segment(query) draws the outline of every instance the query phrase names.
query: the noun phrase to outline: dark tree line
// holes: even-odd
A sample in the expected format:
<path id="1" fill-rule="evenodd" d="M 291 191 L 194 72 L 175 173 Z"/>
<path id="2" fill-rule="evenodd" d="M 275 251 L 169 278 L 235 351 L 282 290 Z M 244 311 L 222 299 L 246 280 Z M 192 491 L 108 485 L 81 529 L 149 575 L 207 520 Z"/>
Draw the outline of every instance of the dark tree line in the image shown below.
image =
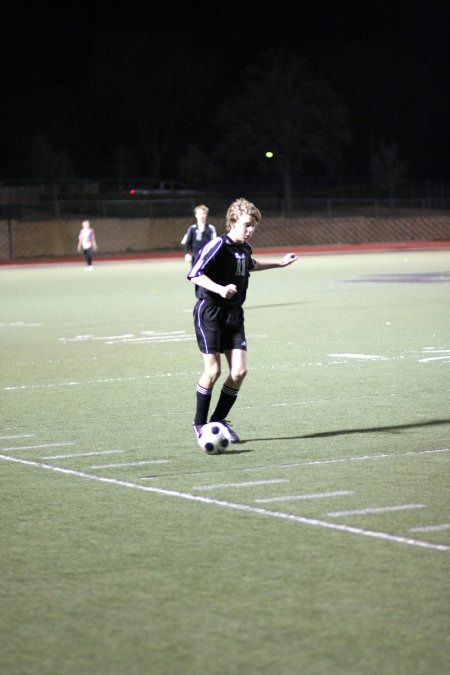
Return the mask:
<path id="1" fill-rule="evenodd" d="M 45 71 L 35 84 L 4 99 L 0 137 L 3 153 L 2 172 L 4 177 L 56 178 L 102 176 L 124 181 L 126 177 L 181 178 L 194 187 L 239 180 L 256 181 L 279 175 L 286 200 L 290 200 L 293 180 L 301 176 L 373 175 L 378 180 L 398 181 L 409 171 L 413 178 L 433 169 L 433 150 L 448 134 L 445 106 L 438 103 L 427 109 L 426 101 L 439 96 L 426 65 L 409 62 L 383 49 L 369 54 L 356 44 L 339 51 L 332 60 L 314 63 L 282 49 L 251 56 L 247 66 L 221 58 L 220 54 L 193 43 L 187 34 L 158 32 L 150 40 L 144 32 L 127 33 L 119 31 L 100 34 L 67 81 L 62 74 L 55 83 Z M 268 161 L 265 154 L 268 150 L 274 154 Z"/>

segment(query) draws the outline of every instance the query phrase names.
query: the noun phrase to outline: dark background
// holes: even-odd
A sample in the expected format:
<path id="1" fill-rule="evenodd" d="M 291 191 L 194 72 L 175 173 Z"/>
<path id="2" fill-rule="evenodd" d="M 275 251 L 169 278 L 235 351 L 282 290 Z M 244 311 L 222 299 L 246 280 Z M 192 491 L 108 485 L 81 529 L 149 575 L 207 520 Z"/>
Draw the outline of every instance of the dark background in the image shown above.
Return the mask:
<path id="1" fill-rule="evenodd" d="M 220 143 L 219 114 L 239 92 L 239 83 L 249 64 L 260 65 L 263 54 L 276 46 L 305 58 L 315 76 L 328 82 L 345 106 L 352 142 L 343 150 L 338 170 L 341 176 L 368 176 L 371 156 L 378 142 L 396 143 L 410 179 L 448 179 L 448 49 L 449 3 L 445 1 L 330 1 L 300 2 L 291 7 L 285 2 L 193 2 L 130 4 L 93 3 L 67 8 L 62 2 L 4 7 L 1 30 L 0 180 L 39 178 L 46 172 L 42 160 L 43 147 L 51 155 L 52 170 L 81 178 L 115 176 L 121 171 L 127 176 L 156 176 L 160 179 L 179 179 L 179 161 L 193 144 L 216 166 L 221 164 L 216 151 Z M 158 125 L 158 143 L 167 145 L 158 165 L 153 161 L 150 136 Z M 240 178 L 240 163 L 236 156 L 233 178 Z M 147 125 L 150 118 L 159 122 L 151 132 Z M 226 167 L 222 180 L 232 179 Z"/>

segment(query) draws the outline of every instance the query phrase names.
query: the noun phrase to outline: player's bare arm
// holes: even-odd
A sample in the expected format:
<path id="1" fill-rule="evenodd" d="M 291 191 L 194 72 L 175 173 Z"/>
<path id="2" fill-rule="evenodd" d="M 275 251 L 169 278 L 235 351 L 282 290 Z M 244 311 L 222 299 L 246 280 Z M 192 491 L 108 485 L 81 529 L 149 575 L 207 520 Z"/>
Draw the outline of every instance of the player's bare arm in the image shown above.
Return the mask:
<path id="1" fill-rule="evenodd" d="M 192 283 L 207 289 L 219 295 L 225 299 L 229 298 L 236 294 L 237 290 L 236 286 L 233 284 L 229 284 L 225 286 L 218 284 L 211 279 L 206 275 L 201 275 L 191 279 Z"/>
<path id="2" fill-rule="evenodd" d="M 281 261 L 275 262 L 261 262 L 257 261 L 253 271 L 264 271 L 269 269 L 280 268 L 285 267 L 290 265 L 298 259 L 298 256 L 292 253 L 290 253 L 285 255 Z"/>

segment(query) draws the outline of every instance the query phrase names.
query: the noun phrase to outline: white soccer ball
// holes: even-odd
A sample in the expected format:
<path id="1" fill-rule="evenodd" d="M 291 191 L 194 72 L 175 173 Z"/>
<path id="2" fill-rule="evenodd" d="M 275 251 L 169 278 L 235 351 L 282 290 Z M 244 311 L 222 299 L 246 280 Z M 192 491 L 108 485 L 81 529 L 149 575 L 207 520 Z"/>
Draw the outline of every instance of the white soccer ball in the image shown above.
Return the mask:
<path id="1" fill-rule="evenodd" d="M 213 422 L 203 425 L 201 435 L 198 441 L 201 448 L 208 454 L 213 455 L 222 453 L 229 445 L 229 435 L 225 426 L 219 422 Z"/>

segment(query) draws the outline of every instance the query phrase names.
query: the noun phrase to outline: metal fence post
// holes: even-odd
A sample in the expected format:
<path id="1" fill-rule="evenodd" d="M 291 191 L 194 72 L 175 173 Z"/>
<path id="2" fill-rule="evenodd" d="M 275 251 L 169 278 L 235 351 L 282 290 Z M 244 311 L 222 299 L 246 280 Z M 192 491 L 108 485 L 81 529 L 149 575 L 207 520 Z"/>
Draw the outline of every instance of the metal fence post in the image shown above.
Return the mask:
<path id="1" fill-rule="evenodd" d="M 12 230 L 11 213 L 12 209 L 11 208 L 11 204 L 8 204 L 8 212 L 7 225 L 8 247 L 8 252 L 9 258 L 12 262 L 13 258 L 13 245 Z"/>

